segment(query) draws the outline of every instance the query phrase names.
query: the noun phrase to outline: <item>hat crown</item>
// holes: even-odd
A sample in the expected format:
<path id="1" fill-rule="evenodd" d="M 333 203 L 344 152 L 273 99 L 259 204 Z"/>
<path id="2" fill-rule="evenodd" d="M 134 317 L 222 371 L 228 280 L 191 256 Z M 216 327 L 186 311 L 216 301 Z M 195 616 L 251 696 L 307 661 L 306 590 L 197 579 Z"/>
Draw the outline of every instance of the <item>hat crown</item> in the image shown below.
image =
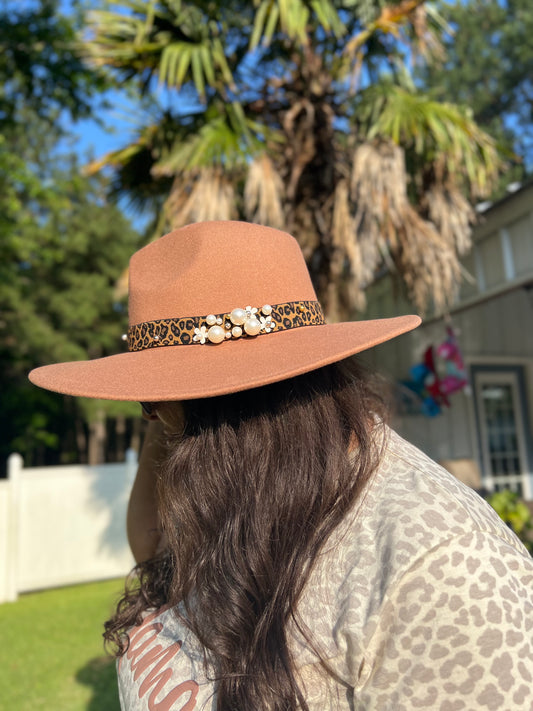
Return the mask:
<path id="1" fill-rule="evenodd" d="M 131 325 L 153 320 L 229 312 L 237 307 L 256 306 L 303 300 L 316 300 L 316 295 L 301 251 L 295 239 L 287 233 L 268 227 L 236 221 L 216 221 L 193 224 L 173 231 L 140 250 L 131 257 L 129 275 L 129 320 Z"/>

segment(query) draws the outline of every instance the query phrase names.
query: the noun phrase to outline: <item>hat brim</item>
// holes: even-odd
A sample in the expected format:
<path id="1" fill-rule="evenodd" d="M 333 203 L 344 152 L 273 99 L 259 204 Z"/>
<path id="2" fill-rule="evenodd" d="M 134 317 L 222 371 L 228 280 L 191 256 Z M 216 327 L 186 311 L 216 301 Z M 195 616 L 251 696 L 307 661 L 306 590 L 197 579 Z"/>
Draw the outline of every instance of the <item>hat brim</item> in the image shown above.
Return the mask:
<path id="1" fill-rule="evenodd" d="M 231 340 L 218 345 L 214 344 L 159 347 L 136 352 L 128 352 L 90 361 L 75 361 L 40 367 L 31 371 L 29 378 L 36 386 L 68 395 L 115 400 L 155 402 L 159 401 L 196 399 L 226 394 L 253 388 L 290 378 L 338 361 L 396 337 L 417 327 L 422 320 L 417 316 L 410 315 L 386 319 L 359 321 L 306 327 L 237 340 Z"/>

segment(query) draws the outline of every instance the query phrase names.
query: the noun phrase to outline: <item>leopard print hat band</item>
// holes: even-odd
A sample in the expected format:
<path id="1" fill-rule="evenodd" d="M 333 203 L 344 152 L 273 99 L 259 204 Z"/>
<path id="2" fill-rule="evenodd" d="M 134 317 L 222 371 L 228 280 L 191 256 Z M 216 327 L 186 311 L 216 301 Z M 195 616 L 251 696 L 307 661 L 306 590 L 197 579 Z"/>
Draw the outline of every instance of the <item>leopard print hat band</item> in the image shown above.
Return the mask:
<path id="1" fill-rule="evenodd" d="M 210 314 L 206 316 L 197 316 L 163 319 L 139 323 L 130 327 L 126 336 L 129 351 L 139 351 L 162 346 L 219 344 L 226 340 L 232 340 L 308 326 L 324 325 L 325 321 L 319 301 L 294 301 L 272 305 L 266 304 L 260 307 L 235 308 L 229 313 Z"/>

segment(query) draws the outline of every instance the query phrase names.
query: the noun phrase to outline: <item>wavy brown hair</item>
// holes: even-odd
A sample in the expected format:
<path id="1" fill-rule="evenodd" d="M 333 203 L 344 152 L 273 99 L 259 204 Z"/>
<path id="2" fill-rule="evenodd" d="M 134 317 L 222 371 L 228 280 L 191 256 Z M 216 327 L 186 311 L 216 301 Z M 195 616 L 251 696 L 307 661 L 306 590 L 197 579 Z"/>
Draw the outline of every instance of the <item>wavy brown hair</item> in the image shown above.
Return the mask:
<path id="1" fill-rule="evenodd" d="M 217 687 L 217 711 L 290 711 L 309 708 L 297 682 L 287 625 L 293 620 L 313 648 L 312 630 L 303 629 L 297 615 L 297 603 L 322 545 L 354 504 L 378 462 L 380 453 L 374 431 L 384 417 L 383 397 L 352 358 L 277 384 L 220 397 L 184 402 L 186 425 L 182 436 L 169 443 L 169 452 L 158 481 L 159 514 L 169 544 L 164 555 L 136 566 L 134 586 L 127 590 L 111 620 L 106 623 L 105 639 L 114 644 L 118 657 L 128 648 L 127 629 L 141 622 L 143 610 L 184 602 L 186 612 L 182 621 L 195 633 L 204 647 L 206 662 L 215 672 Z"/>

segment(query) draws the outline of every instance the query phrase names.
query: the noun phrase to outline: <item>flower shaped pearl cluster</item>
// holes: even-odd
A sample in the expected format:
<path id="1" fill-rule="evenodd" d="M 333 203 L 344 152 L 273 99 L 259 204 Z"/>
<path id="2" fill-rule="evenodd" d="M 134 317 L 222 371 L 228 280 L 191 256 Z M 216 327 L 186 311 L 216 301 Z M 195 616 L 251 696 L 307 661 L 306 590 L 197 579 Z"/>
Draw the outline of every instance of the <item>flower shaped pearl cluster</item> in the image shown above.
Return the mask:
<path id="1" fill-rule="evenodd" d="M 269 333 L 275 328 L 275 323 L 271 318 L 272 307 L 267 304 L 258 309 L 254 307 L 236 308 L 224 317 L 218 317 L 211 313 L 206 318 L 206 324 L 194 330 L 193 341 L 198 342 L 203 345 L 208 341 L 213 344 L 217 344 L 232 338 L 237 339 L 244 335 L 255 336 L 262 332 Z"/>

